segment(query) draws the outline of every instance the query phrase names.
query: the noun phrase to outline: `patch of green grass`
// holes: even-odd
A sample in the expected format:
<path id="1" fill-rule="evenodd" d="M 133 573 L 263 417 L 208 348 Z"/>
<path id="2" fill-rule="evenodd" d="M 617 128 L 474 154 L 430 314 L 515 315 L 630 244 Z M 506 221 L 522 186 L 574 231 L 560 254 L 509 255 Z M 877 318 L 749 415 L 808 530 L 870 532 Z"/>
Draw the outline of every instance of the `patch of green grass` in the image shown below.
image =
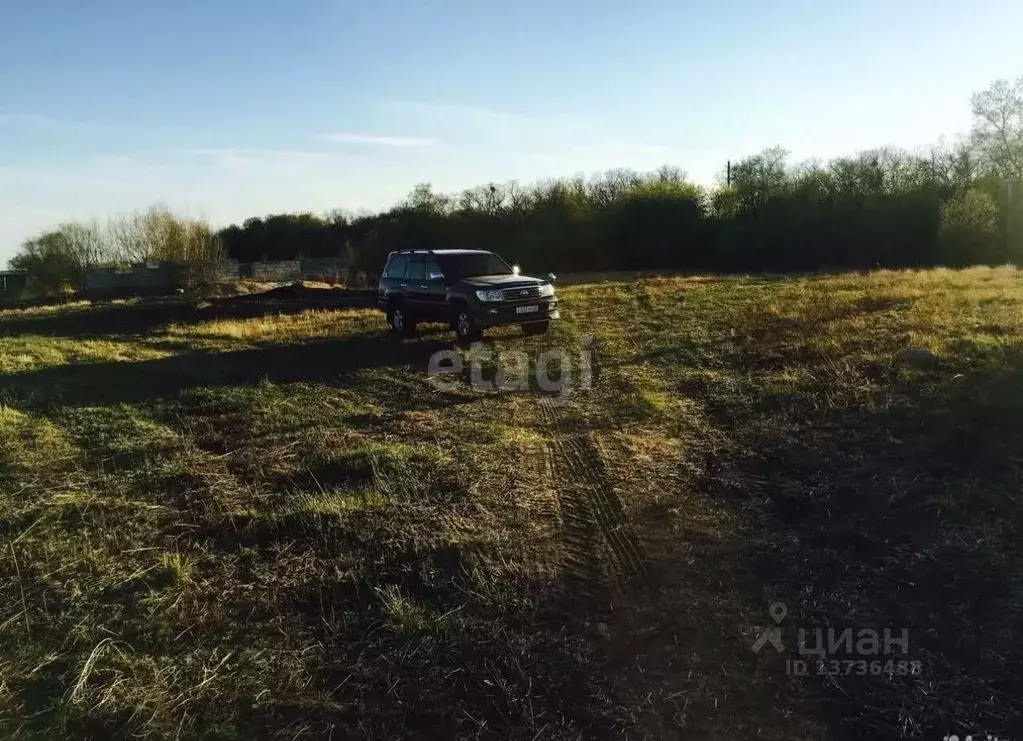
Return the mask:
<path id="1" fill-rule="evenodd" d="M 164 333 L 167 342 L 183 347 L 220 351 L 267 345 L 289 344 L 328 339 L 377 329 L 379 324 L 379 312 L 368 309 L 337 311 L 311 309 L 295 314 L 272 314 L 262 317 L 243 319 L 220 318 L 198 323 L 168 325 Z"/>
<path id="2" fill-rule="evenodd" d="M 301 501 L 301 507 L 315 514 L 326 514 L 343 515 L 348 513 L 382 508 L 386 506 L 388 502 L 387 498 L 378 492 L 370 491 L 357 491 L 353 492 L 333 491 L 310 496 Z"/>
<path id="3" fill-rule="evenodd" d="M 0 373 L 25 372 L 47 367 L 109 361 L 122 362 L 141 361 L 165 357 L 170 353 L 162 350 L 129 342 L 93 339 L 81 340 L 66 338 L 9 337 L 0 339 Z"/>
<path id="4" fill-rule="evenodd" d="M 448 614 L 439 615 L 427 607 L 403 595 L 400 589 L 393 585 L 378 589 L 384 615 L 384 625 L 400 639 L 409 640 L 440 632 L 444 629 Z"/>

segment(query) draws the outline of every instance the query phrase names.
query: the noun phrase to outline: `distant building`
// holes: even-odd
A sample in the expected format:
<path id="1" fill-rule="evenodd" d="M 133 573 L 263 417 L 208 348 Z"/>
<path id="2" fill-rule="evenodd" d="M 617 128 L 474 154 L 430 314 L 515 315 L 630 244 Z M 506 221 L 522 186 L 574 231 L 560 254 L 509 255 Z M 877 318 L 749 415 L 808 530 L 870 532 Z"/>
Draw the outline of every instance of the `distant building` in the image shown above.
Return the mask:
<path id="1" fill-rule="evenodd" d="M 20 295 L 24 289 L 27 283 L 27 277 L 24 272 L 12 270 L 0 271 L 0 297 L 15 297 Z"/>
<path id="2" fill-rule="evenodd" d="M 242 263 L 232 260 L 219 263 L 199 275 L 190 277 L 193 282 L 208 283 L 232 283 L 244 278 L 265 282 L 285 283 L 309 280 L 347 281 L 349 268 L 341 258 L 303 258 L 297 260 Z M 93 267 L 85 275 L 85 294 L 95 296 L 159 295 L 168 294 L 181 287 L 190 279 L 187 266 L 155 262 L 126 265 Z"/>

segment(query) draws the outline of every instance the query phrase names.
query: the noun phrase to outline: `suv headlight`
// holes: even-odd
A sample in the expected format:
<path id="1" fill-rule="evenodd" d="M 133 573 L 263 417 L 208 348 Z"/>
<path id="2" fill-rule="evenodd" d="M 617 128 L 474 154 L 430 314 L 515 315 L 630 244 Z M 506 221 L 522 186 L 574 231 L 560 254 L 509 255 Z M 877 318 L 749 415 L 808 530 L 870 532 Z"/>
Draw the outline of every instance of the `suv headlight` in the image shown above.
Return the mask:
<path id="1" fill-rule="evenodd" d="M 480 290 L 475 292 L 481 302 L 499 302 L 504 300 L 503 290 Z"/>
<path id="2" fill-rule="evenodd" d="M 555 292 L 553 284 L 548 283 L 540 285 L 539 294 L 540 297 L 549 297 L 553 296 Z"/>

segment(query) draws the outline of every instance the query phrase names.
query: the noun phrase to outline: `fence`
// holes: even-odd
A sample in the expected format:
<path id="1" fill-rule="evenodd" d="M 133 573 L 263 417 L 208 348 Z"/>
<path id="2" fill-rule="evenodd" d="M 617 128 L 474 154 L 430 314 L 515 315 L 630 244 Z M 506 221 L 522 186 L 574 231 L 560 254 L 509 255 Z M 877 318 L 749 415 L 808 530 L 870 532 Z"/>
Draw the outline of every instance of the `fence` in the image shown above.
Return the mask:
<path id="1" fill-rule="evenodd" d="M 285 282 L 301 280 L 301 263 L 297 260 L 284 261 L 249 263 L 238 264 L 240 277 L 262 282 Z"/>
<path id="2" fill-rule="evenodd" d="M 99 293 L 131 291 L 150 292 L 171 291 L 182 282 L 182 270 L 180 266 L 161 263 L 147 264 L 132 264 L 126 268 L 114 267 L 99 267 L 88 270 L 85 279 L 85 291 Z"/>
<path id="3" fill-rule="evenodd" d="M 290 282 L 316 279 L 347 280 L 349 270 L 340 258 L 301 258 L 296 260 L 246 263 L 238 264 L 239 276 L 263 282 Z"/>
<path id="4" fill-rule="evenodd" d="M 86 272 L 85 291 L 96 294 L 169 293 L 188 282 L 205 283 L 234 283 L 242 277 L 262 282 L 294 282 L 302 280 L 319 279 L 347 281 L 349 274 L 348 266 L 340 258 L 304 258 L 299 260 L 244 263 L 230 260 L 196 271 L 183 266 L 161 263 L 132 264 L 126 267 L 95 267 Z M 4 284 L 0 283 L 0 294 Z"/>
<path id="5" fill-rule="evenodd" d="M 349 267 L 339 258 L 301 258 L 301 280 L 313 280 L 318 279 L 336 282 L 344 281 L 347 285 L 350 276 Z"/>
<path id="6" fill-rule="evenodd" d="M 215 269 L 211 271 L 208 282 L 215 283 L 232 283 L 237 281 L 240 277 L 240 264 L 235 260 L 227 260 L 217 265 Z"/>

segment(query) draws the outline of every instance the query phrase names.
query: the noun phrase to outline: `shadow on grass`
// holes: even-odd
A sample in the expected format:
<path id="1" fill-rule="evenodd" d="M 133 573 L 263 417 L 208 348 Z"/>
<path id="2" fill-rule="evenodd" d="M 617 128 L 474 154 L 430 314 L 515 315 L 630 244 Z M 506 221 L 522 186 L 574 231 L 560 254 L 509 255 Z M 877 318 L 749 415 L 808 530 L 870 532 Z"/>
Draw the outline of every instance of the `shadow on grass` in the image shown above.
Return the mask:
<path id="1" fill-rule="evenodd" d="M 0 375 L 0 398 L 19 406 L 42 406 L 53 404 L 80 406 L 144 402 L 152 399 L 172 397 L 190 388 L 255 385 L 263 381 L 345 383 L 345 377 L 362 370 L 390 367 L 420 370 L 425 374 L 431 354 L 451 347 L 451 342 L 424 338 L 404 341 L 379 333 L 365 333 L 334 340 L 291 346 L 278 346 L 219 353 L 192 352 L 144 362 L 110 362 L 50 367 L 33 371 Z M 395 389 L 396 399 L 406 394 L 408 390 Z"/>
<path id="2" fill-rule="evenodd" d="M 243 319 L 274 315 L 291 315 L 314 309 L 329 310 L 367 308 L 375 305 L 375 295 L 369 296 L 365 291 L 332 291 L 328 297 L 303 297 L 287 300 L 266 300 L 257 294 L 219 299 L 201 306 L 176 298 L 131 304 L 100 303 L 54 310 L 48 313 L 12 314 L 0 319 L 0 335 L 15 337 L 34 335 L 86 339 L 109 339 L 121 336 L 149 335 L 170 324 L 190 325 L 215 319 Z"/>
<path id="3" fill-rule="evenodd" d="M 735 473 L 764 507 L 769 536 L 749 549 L 746 565 L 767 592 L 789 595 L 787 657 L 805 659 L 834 738 L 940 737 L 953 732 L 1018 737 L 1023 731 L 1023 681 L 1017 669 L 1023 664 L 1023 562 L 1020 549 L 1023 508 L 1019 486 L 1023 444 L 1023 349 L 1017 349 L 997 367 L 937 378 L 926 392 L 909 388 L 903 401 L 881 414 L 860 414 L 846 407 L 808 425 L 805 437 L 772 435 L 771 420 L 762 422 L 758 457 L 735 462 Z M 796 654 L 798 628 L 805 630 L 813 649 L 816 629 L 836 631 L 889 630 L 898 639 L 907 630 L 908 653 L 893 645 L 893 653 L 839 650 L 822 657 Z M 846 672 L 845 661 L 919 661 L 919 676 Z M 816 658 L 840 662 L 839 677 L 814 676 Z"/>
<path id="4" fill-rule="evenodd" d="M 197 323 L 202 317 L 200 311 L 191 305 L 176 299 L 135 305 L 97 304 L 56 309 L 46 313 L 26 313 L 12 314 L 0 319 L 0 334 L 10 337 L 35 335 L 87 339 L 102 339 L 125 335 L 148 334 L 165 325 L 176 322 L 185 323 Z"/>

